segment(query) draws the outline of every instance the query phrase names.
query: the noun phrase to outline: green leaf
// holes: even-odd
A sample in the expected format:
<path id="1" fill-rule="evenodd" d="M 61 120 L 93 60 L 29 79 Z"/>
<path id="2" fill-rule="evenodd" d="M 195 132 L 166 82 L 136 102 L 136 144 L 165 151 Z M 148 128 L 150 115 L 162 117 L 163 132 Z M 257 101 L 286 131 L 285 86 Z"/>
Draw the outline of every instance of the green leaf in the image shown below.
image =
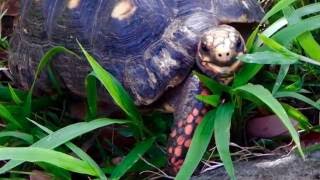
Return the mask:
<path id="1" fill-rule="evenodd" d="M 8 87 L 13 101 L 17 104 L 21 104 L 22 102 L 22 101 L 16 93 L 15 91 L 9 83 L 8 86 Z"/>
<path id="2" fill-rule="evenodd" d="M 8 137 L 12 137 L 20 139 L 28 143 L 28 144 L 32 144 L 33 142 L 33 136 L 29 134 L 16 131 L 3 131 L 1 132 L 0 133 L 0 138 Z"/>
<path id="3" fill-rule="evenodd" d="M 193 74 L 196 75 L 205 86 L 205 87 L 209 88 L 210 91 L 216 95 L 221 94 L 222 91 L 226 92 L 230 92 L 230 87 L 229 87 L 218 82 L 213 79 L 206 76 L 195 71 L 194 70 Z"/>
<path id="4" fill-rule="evenodd" d="M 295 39 L 302 34 L 309 31 L 315 30 L 319 28 L 320 28 L 320 20 L 319 22 L 320 15 L 316 15 L 302 20 L 298 23 L 293 25 L 288 26 L 284 28 L 275 34 L 273 37 L 274 40 L 286 47 Z"/>
<path id="5" fill-rule="evenodd" d="M 272 7 L 273 8 L 269 10 L 266 14 L 262 20 L 262 22 L 264 22 L 270 18 L 272 16 L 279 12 L 283 9 L 287 7 L 291 4 L 297 0 L 280 0 L 279 2 Z"/>
<path id="6" fill-rule="evenodd" d="M 243 68 L 238 72 L 236 76 L 233 84 L 232 87 L 237 87 L 246 84 L 250 80 L 262 69 L 263 65 L 257 64 L 245 64 Z M 291 4 L 297 0 L 281 0 L 275 5 L 268 12 L 262 20 L 260 24 L 261 24 L 280 11 L 287 7 Z M 262 33 L 265 35 L 270 36 L 276 32 L 287 24 L 287 22 L 285 18 L 281 18 L 269 27 Z M 259 25 L 255 30 L 250 36 L 247 42 L 247 48 L 250 52 L 255 51 L 256 48 L 260 46 L 259 42 L 254 43 L 254 41 L 259 31 Z M 278 38 L 280 38 L 289 41 L 287 42 L 292 42 L 293 38 L 290 36 L 285 32 L 280 34 Z M 304 30 L 300 33 L 306 32 L 308 30 Z M 315 28 L 309 28 L 309 30 L 310 30 Z M 291 31 L 289 30 L 291 29 L 287 30 L 285 31 Z M 277 42 L 281 42 L 283 41 L 279 41 Z M 314 21 L 316 21 L 315 18 Z"/>
<path id="7" fill-rule="evenodd" d="M 5 101 L 11 101 L 12 99 L 12 95 L 10 91 L 9 87 L 5 87 L 0 85 L 0 100 Z M 21 99 L 23 99 L 27 96 L 27 92 L 22 91 L 17 89 L 14 89 L 15 94 Z"/>
<path id="8" fill-rule="evenodd" d="M 255 44 L 254 42 L 259 31 L 259 26 L 266 21 L 272 16 L 279 12 L 283 9 L 290 5 L 291 4 L 297 0 L 281 0 L 270 9 L 265 15 L 258 26 L 257 27 L 249 37 L 246 46 L 250 53 L 251 51 L 255 49 L 254 44 Z"/>
<path id="9" fill-rule="evenodd" d="M 277 92 L 275 95 L 276 98 L 280 98 L 289 97 L 297 99 L 310 105 L 314 107 L 319 110 L 320 110 L 320 104 L 314 101 L 307 97 L 295 92 Z"/>
<path id="10" fill-rule="evenodd" d="M 0 160 L 15 160 L 19 161 L 36 162 L 43 162 L 51 164 L 70 171 L 85 174 L 96 176 L 96 172 L 90 167 L 88 163 L 85 162 L 63 153 L 52 150 L 34 147 L 20 147 L 18 148 L 0 148 Z"/>
<path id="11" fill-rule="evenodd" d="M 111 96 L 114 101 L 133 121 L 136 126 L 139 130 L 139 131 L 142 136 L 142 126 L 143 128 L 142 118 L 131 97 L 122 86 L 119 81 L 117 81 L 115 77 L 114 77 L 102 67 L 98 64 L 96 60 L 85 50 L 79 42 L 78 43 L 79 45 L 86 58 L 90 64 L 94 72 L 92 75 L 94 75 L 102 84 L 106 89 Z"/>
<path id="12" fill-rule="evenodd" d="M 320 62 L 318 62 L 314 60 L 301 55 L 295 53 L 289 50 L 280 44 L 278 43 L 274 40 L 263 35 L 259 35 L 260 38 L 264 43 L 266 45 L 270 48 L 277 52 L 281 53 L 282 55 L 287 57 L 291 59 L 291 58 L 294 59 L 296 58 L 301 60 L 302 61 L 320 66 Z M 320 19 L 320 16 L 319 17 Z"/>
<path id="13" fill-rule="evenodd" d="M 29 116 L 31 114 L 32 110 L 32 98 L 33 90 L 35 86 L 36 81 L 40 75 L 40 74 L 45 68 L 47 66 L 54 56 L 60 53 L 66 53 L 76 56 L 74 57 L 79 57 L 78 55 L 71 51 L 61 46 L 56 46 L 47 51 L 41 59 L 37 67 L 36 74 L 35 72 L 35 77 L 28 94 L 26 98 L 23 110 L 25 116 Z"/>
<path id="14" fill-rule="evenodd" d="M 150 149 L 155 140 L 155 138 L 150 138 L 148 139 L 138 143 L 127 155 L 122 161 L 119 165 L 116 166 L 111 175 L 111 179 L 117 180 L 121 178 L 131 167 L 135 164 L 146 151 Z"/>
<path id="15" fill-rule="evenodd" d="M 71 150 L 79 157 L 90 165 L 93 170 L 95 170 L 95 171 L 101 180 L 105 180 L 107 179 L 103 171 L 102 170 L 92 158 L 80 148 L 74 144 L 70 142 L 65 143 L 65 145 Z M 51 134 L 54 132 L 49 129 L 32 120 L 29 119 L 30 121 L 44 131 L 49 134 Z"/>
<path id="16" fill-rule="evenodd" d="M 273 87 L 272 92 L 273 95 L 278 91 L 282 84 L 289 70 L 290 66 L 291 65 L 282 65 L 280 68 L 276 81 Z"/>
<path id="17" fill-rule="evenodd" d="M 263 64 L 279 64 L 284 65 L 293 64 L 297 62 L 298 62 L 298 58 L 297 58 L 293 56 L 288 56 L 278 53 L 270 51 L 264 51 L 262 52 L 257 52 L 250 54 L 245 54 L 238 57 L 241 61 L 248 63 Z"/>
<path id="18" fill-rule="evenodd" d="M 320 46 L 317 41 L 316 41 L 311 33 L 312 32 L 305 32 L 297 38 L 297 39 L 299 43 L 306 53 L 309 56 L 314 59 L 318 61 L 320 61 Z"/>
<path id="19" fill-rule="evenodd" d="M 282 105 L 286 111 L 289 116 L 298 122 L 300 127 L 305 130 L 310 130 L 308 129 L 312 128 L 312 126 L 309 121 L 307 117 L 297 109 L 287 104 L 283 103 L 282 104 Z"/>
<path id="20" fill-rule="evenodd" d="M 264 44 L 276 52 L 280 53 L 285 56 L 294 56 L 295 58 L 295 54 L 280 44 L 274 40 L 262 34 L 260 34 L 258 35 L 261 40 L 262 40 Z"/>
<path id="21" fill-rule="evenodd" d="M 288 7 L 289 10 L 285 15 L 290 25 L 292 24 L 296 24 L 300 22 L 303 16 L 309 15 L 311 14 L 318 13 L 320 10 L 320 3 L 312 3 L 314 4 L 307 5 L 295 10 L 293 7 Z M 306 53 L 307 54 L 312 58 L 319 61 L 320 59 L 320 47 L 316 40 L 314 38 L 311 32 L 306 32 L 296 38 L 297 39 L 299 43 Z"/>
<path id="22" fill-rule="evenodd" d="M 23 127 L 22 123 L 21 123 L 12 115 L 10 111 L 8 111 L 6 107 L 1 104 L 0 105 L 0 117 L 4 119 L 3 120 L 10 124 L 11 124 L 15 127 L 19 129 L 22 129 Z"/>
<path id="23" fill-rule="evenodd" d="M 43 148 L 52 149 L 57 147 L 77 137 L 94 130 L 98 128 L 99 128 L 113 124 L 121 124 L 128 123 L 128 121 L 119 120 L 103 118 L 104 119 L 99 119 L 88 122 L 84 122 L 78 123 L 73 124 L 58 130 L 34 143 L 31 147 L 39 147 Z M 0 168 L 0 174 L 2 174 L 23 163 L 22 161 L 9 161 L 9 162 L 4 165 L 4 166 Z"/>
<path id="24" fill-rule="evenodd" d="M 235 108 L 233 104 L 229 103 L 227 104 L 223 104 L 218 107 L 216 111 L 216 114 L 214 124 L 214 131 L 215 135 L 214 135 L 217 148 L 218 152 L 226 170 L 231 179 L 235 180 L 236 179 L 233 165 L 229 148 L 230 140 L 230 132 L 231 122 L 233 114 Z"/>
<path id="25" fill-rule="evenodd" d="M 236 74 L 235 79 L 233 83 L 232 87 L 237 87 L 245 84 L 255 76 L 263 67 L 263 65 L 257 64 L 245 64 L 243 68 Z"/>
<path id="26" fill-rule="evenodd" d="M 234 92 L 237 94 L 241 94 L 242 92 L 249 93 L 256 98 L 257 98 L 268 106 L 279 118 L 284 125 L 288 130 L 300 153 L 303 158 L 304 156 L 300 142 L 299 135 L 293 126 L 286 112 L 279 102 L 275 99 L 269 91 L 262 86 L 260 85 L 247 84 L 247 85 L 242 86 L 235 89 L 234 88 Z"/>
<path id="27" fill-rule="evenodd" d="M 96 117 L 97 113 L 97 92 L 96 81 L 95 77 L 94 72 L 91 72 L 91 73 L 87 75 L 85 83 L 87 92 L 87 99 L 88 105 L 87 118 L 85 119 L 91 119 Z"/>
<path id="28" fill-rule="evenodd" d="M 192 139 L 191 144 L 183 164 L 175 179 L 178 180 L 185 180 L 190 178 L 200 162 L 208 146 L 212 136 L 213 135 L 214 127 L 215 111 L 211 109 L 205 116 L 202 121 L 198 126 L 196 129 Z"/>
<path id="29" fill-rule="evenodd" d="M 201 101 L 214 107 L 216 107 L 219 103 L 220 105 L 221 100 L 220 99 L 220 95 L 205 95 L 207 96 L 201 95 L 197 95 L 196 98 Z"/>

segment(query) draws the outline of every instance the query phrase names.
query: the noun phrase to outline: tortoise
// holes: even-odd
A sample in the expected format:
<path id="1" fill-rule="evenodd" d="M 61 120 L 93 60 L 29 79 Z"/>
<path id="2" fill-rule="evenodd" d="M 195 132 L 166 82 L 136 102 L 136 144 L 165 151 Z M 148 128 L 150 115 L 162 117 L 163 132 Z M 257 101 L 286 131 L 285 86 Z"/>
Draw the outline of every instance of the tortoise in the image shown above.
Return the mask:
<path id="1" fill-rule="evenodd" d="M 239 31 L 229 24 L 234 23 L 252 23 L 259 22 L 265 13 L 255 0 L 203 0 L 199 1 L 189 0 L 23 0 L 21 7 L 21 15 L 19 23 L 11 40 L 11 45 L 9 61 L 9 68 L 19 86 L 24 89 L 28 89 L 32 83 L 37 66 L 44 53 L 53 46 L 61 45 L 75 52 L 82 54 L 76 41 L 77 40 L 92 54 L 105 69 L 118 79 L 133 98 L 136 105 L 142 107 L 151 106 L 162 100 L 163 109 L 174 114 L 174 121 L 171 133 L 169 137 L 167 151 L 170 170 L 173 174 L 177 173 L 183 162 L 184 157 L 189 146 L 195 128 L 207 111 L 205 104 L 196 99 L 197 94 L 209 94 L 196 76 L 191 73 L 192 69 L 197 69 L 220 82 L 226 84 L 232 80 L 235 72 L 240 68 L 241 62 L 237 60 L 237 56 L 245 53 L 245 42 Z M 85 96 L 84 78 L 91 69 L 86 60 L 81 60 L 66 54 L 61 54 L 54 59 L 52 66 L 62 84 L 67 90 L 76 95 Z M 43 73 L 35 86 L 41 92 L 51 92 L 50 81 L 47 74 Z M 99 96 L 108 99 L 104 90 Z"/>

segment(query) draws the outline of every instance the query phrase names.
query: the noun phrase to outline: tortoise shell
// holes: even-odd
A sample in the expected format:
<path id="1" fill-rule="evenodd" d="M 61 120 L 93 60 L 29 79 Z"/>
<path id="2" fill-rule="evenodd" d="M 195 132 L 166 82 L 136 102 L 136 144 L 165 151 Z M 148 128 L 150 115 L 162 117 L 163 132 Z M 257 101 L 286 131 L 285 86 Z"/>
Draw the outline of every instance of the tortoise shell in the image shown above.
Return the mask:
<path id="1" fill-rule="evenodd" d="M 9 67 L 16 80 L 23 88 L 28 89 L 31 83 L 40 59 L 47 50 L 54 46 L 60 45 L 81 54 L 76 39 L 95 57 L 102 66 L 119 80 L 134 98 L 138 105 L 147 105 L 158 99 L 168 88 L 177 86 L 188 76 L 195 63 L 195 55 L 199 38 L 206 29 L 220 24 L 236 22 L 245 23 L 257 22 L 263 17 L 263 12 L 255 0 L 203 0 L 199 1 L 189 0 L 24 0 L 22 4 L 20 22 L 12 38 L 11 45 Z M 85 91 L 84 80 L 90 69 L 87 61 L 65 54 L 54 57 L 52 66 L 63 86 L 75 94 L 84 95 Z M 43 73 L 37 83 L 37 89 L 45 91 L 51 90 L 47 74 Z"/>

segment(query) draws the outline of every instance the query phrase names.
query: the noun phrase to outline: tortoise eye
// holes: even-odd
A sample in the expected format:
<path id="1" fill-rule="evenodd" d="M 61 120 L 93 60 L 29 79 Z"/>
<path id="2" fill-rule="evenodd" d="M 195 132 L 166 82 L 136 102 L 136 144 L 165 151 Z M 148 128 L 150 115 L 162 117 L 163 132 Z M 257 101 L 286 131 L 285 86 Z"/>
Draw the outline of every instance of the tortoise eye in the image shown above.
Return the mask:
<path id="1" fill-rule="evenodd" d="M 208 52 L 210 51 L 208 47 L 205 43 L 202 42 L 201 45 L 201 49 L 202 51 L 207 53 Z"/>
<path id="2" fill-rule="evenodd" d="M 243 44 L 241 39 L 240 38 L 237 40 L 236 47 L 237 51 L 242 51 L 243 49 Z"/>

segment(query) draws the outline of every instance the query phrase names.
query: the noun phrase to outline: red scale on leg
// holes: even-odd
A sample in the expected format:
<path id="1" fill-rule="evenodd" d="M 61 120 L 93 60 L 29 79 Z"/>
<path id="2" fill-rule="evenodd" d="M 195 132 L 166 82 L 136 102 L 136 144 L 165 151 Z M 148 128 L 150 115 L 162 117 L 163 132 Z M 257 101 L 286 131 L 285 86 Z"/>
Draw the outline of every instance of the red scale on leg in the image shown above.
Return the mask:
<path id="1" fill-rule="evenodd" d="M 174 151 L 174 155 L 177 157 L 181 157 L 182 153 L 182 146 L 177 146 Z"/>
<path id="2" fill-rule="evenodd" d="M 177 145 L 183 145 L 185 141 L 185 137 L 182 135 L 180 135 L 177 139 Z"/>
<path id="3" fill-rule="evenodd" d="M 192 115 L 195 117 L 199 115 L 199 110 L 196 108 L 194 108 L 192 112 Z"/>
<path id="4" fill-rule="evenodd" d="M 194 116 L 191 114 L 189 114 L 187 118 L 187 123 L 192 123 L 194 120 Z"/>
<path id="5" fill-rule="evenodd" d="M 195 127 L 194 124 L 188 124 L 185 128 L 184 132 L 186 136 L 187 134 L 189 136 L 190 134 L 191 136 Z"/>
<path id="6" fill-rule="evenodd" d="M 199 124 L 208 110 L 206 108 L 204 104 L 196 99 L 196 95 L 200 94 L 203 95 L 209 95 L 210 92 L 202 87 L 198 79 L 189 78 L 181 88 L 181 91 L 178 93 L 181 98 L 175 102 L 177 107 L 174 113 L 174 123 L 172 128 L 172 132 L 169 137 L 168 149 L 169 163 L 168 170 L 171 175 L 175 175 L 179 170 L 184 162 L 185 156 L 191 144 L 193 134 L 197 125 Z"/>
<path id="7" fill-rule="evenodd" d="M 191 143 L 191 139 L 189 139 L 185 141 L 184 146 L 187 148 L 189 148 Z"/>
<path id="8" fill-rule="evenodd" d="M 171 133 L 170 135 L 172 139 L 173 138 L 177 135 L 176 129 L 174 129 Z"/>

